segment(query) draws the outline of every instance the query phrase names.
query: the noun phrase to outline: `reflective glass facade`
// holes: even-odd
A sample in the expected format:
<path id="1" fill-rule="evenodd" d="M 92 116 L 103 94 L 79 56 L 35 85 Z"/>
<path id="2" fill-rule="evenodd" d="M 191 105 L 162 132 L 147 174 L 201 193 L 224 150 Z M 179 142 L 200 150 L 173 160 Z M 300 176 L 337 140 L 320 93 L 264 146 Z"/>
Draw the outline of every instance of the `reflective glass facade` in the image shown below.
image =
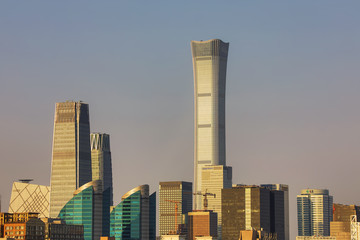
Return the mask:
<path id="1" fill-rule="evenodd" d="M 160 182 L 159 185 L 159 234 L 162 235 L 168 234 L 171 231 L 175 231 L 175 216 L 177 219 L 177 223 L 180 224 L 183 222 L 182 215 L 192 211 L 192 182 L 174 181 L 170 182 Z M 176 217 L 175 215 L 175 203 L 167 201 L 167 200 L 179 202 L 177 205 L 178 207 L 178 212 Z"/>
<path id="2" fill-rule="evenodd" d="M 217 39 L 205 41 L 191 41 L 194 78 L 195 118 L 194 131 L 194 188 L 195 192 L 201 191 L 201 175 L 202 167 L 206 165 L 226 165 L 225 134 L 225 93 L 226 77 L 227 57 L 229 44 Z M 201 196 L 195 196 L 194 203 L 195 209 L 201 209 Z"/>
<path id="3" fill-rule="evenodd" d="M 112 169 L 112 164 L 110 148 L 110 137 L 108 134 L 100 133 L 90 133 L 91 154 L 92 174 L 92 180 L 102 180 L 103 184 L 103 189 L 106 190 L 109 188 L 108 194 L 109 192 L 109 198 L 111 207 L 113 204 L 113 192 Z"/>
<path id="4" fill-rule="evenodd" d="M 82 102 L 69 102 L 56 103 L 54 126 L 52 159 L 51 182 L 50 205 L 50 217 L 57 217 L 60 211 L 64 206 L 73 196 L 73 192 L 85 183 L 90 182 L 92 178 L 91 167 L 90 140 L 89 136 L 90 132 L 88 105 Z"/>
<path id="5" fill-rule="evenodd" d="M 80 224 L 84 225 L 84 240 L 91 240 L 100 239 L 101 236 L 108 236 L 109 232 L 109 210 L 110 208 L 108 198 L 108 193 L 104 193 L 102 190 L 102 183 L 99 179 L 88 183 L 82 186 L 74 192 L 74 196 L 63 208 L 59 213 L 58 218 L 64 220 L 66 224 Z"/>
<path id="6" fill-rule="evenodd" d="M 117 240 L 141 240 L 155 240 L 156 236 L 156 196 L 154 192 L 150 197 L 149 194 L 149 185 L 143 185 L 131 190 L 122 197 L 122 202 L 112 209 L 110 216 L 110 236 L 115 238 Z"/>
<path id="7" fill-rule="evenodd" d="M 330 223 L 333 218 L 333 197 L 329 195 L 329 191 L 326 189 L 305 189 L 301 191 L 301 195 L 297 195 L 297 203 L 298 225 L 298 236 L 330 236 Z"/>

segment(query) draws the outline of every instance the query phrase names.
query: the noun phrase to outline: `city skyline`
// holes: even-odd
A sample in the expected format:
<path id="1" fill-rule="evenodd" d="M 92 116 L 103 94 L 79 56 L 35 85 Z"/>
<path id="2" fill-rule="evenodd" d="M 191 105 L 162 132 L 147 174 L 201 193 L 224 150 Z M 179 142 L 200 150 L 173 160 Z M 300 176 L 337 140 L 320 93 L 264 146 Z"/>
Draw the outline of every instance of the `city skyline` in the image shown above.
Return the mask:
<path id="1" fill-rule="evenodd" d="M 115 202 L 130 188 L 147 182 L 155 190 L 159 181 L 175 180 L 192 181 L 193 155 L 193 94 L 190 40 L 219 38 L 231 43 L 227 80 L 227 164 L 233 167 L 233 183 L 259 184 L 264 182 L 289 184 L 290 191 L 290 231 L 292 236 L 297 233 L 296 218 L 296 196 L 302 188 L 329 188 L 336 202 L 359 205 L 360 194 L 343 189 L 344 183 L 355 188 L 352 171 L 358 167 L 359 115 L 356 110 L 360 100 L 357 92 L 359 88 L 357 65 L 360 53 L 357 43 L 359 39 L 355 24 L 359 18 L 357 12 L 359 4 L 343 4 L 332 1 L 294 3 L 239 3 L 226 6 L 211 4 L 204 9 L 201 3 L 178 5 L 174 8 L 168 4 L 146 5 L 111 3 L 109 8 L 88 4 L 84 10 L 84 4 L 74 3 L 68 8 L 60 3 L 48 3 L 41 5 L 26 3 L 21 7 L 10 2 L 2 3 L 1 17 L 4 31 L 2 42 L 0 104 L 3 137 L 0 146 L 6 168 L 1 169 L 2 208 L 6 209 L 10 196 L 12 181 L 26 177 L 34 178 L 36 184 L 49 185 L 53 104 L 68 99 L 83 100 L 91 105 L 91 128 L 111 134 L 113 167 L 118 173 L 113 179 L 118 185 L 114 191 Z M 139 176 L 130 176 L 141 166 L 145 166 L 150 160 L 152 164 Z M 245 170 L 260 166 L 257 177 Z M 340 176 L 343 181 L 336 182 L 333 176 Z M 213 19 L 208 16 L 219 13 L 219 18 Z M 36 141 L 28 140 L 36 135 Z M 160 177 L 154 179 L 153 173 Z"/>

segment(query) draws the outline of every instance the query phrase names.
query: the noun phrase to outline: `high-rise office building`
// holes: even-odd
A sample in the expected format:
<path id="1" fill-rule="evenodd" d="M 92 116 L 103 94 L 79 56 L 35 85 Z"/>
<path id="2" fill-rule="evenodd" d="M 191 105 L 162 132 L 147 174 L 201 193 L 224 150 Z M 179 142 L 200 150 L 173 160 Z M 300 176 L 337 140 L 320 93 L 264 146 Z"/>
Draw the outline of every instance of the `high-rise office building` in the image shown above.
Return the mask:
<path id="1" fill-rule="evenodd" d="M 110 137 L 108 134 L 100 133 L 90 133 L 91 154 L 92 174 L 92 181 L 97 180 L 101 180 L 103 183 L 103 187 L 104 191 L 108 189 L 110 202 L 111 207 L 113 204 L 113 192 L 112 169 L 112 164 L 110 148 Z"/>
<path id="2" fill-rule="evenodd" d="M 289 231 L 289 189 L 288 185 L 284 184 L 262 184 L 261 187 L 267 187 L 271 192 L 271 231 L 277 233 L 277 240 L 290 240 Z"/>
<path id="3" fill-rule="evenodd" d="M 168 234 L 173 231 L 175 232 L 180 227 L 174 225 L 183 223 L 183 216 L 192 210 L 192 182 L 176 181 L 171 181 L 169 182 L 160 182 L 159 185 L 159 232 L 160 236 L 163 235 Z M 177 216 L 174 215 L 176 211 Z M 177 211 L 174 209 L 177 208 Z"/>
<path id="4" fill-rule="evenodd" d="M 353 205 L 333 204 L 333 221 L 330 222 L 330 236 L 336 237 L 337 240 L 350 240 L 351 238 L 350 221 L 350 217 L 355 214 L 357 219 L 359 219 L 360 217 L 360 207 L 355 205 Z"/>
<path id="5" fill-rule="evenodd" d="M 141 185 L 129 191 L 122 197 L 122 201 L 115 207 L 112 210 L 110 216 L 110 237 L 115 237 L 116 240 L 123 240 L 127 239 L 136 240 L 156 240 L 156 192 L 150 195 L 149 194 L 149 185 Z"/>
<path id="6" fill-rule="evenodd" d="M 330 236 L 330 223 L 333 217 L 332 211 L 333 201 L 333 197 L 329 195 L 329 190 L 325 189 L 305 189 L 301 191 L 301 195 L 297 195 L 297 203 L 298 225 L 298 236 Z"/>
<path id="7" fill-rule="evenodd" d="M 52 159 L 51 182 L 50 205 L 50 217 L 56 218 L 63 207 L 73 196 L 74 191 L 83 185 L 92 180 L 91 165 L 90 137 L 90 130 L 88 104 L 81 102 L 76 102 L 68 101 L 66 102 L 56 103 L 53 140 Z"/>
<path id="8" fill-rule="evenodd" d="M 216 238 L 217 240 L 217 213 L 216 213 L 211 210 L 196 210 L 188 213 L 188 240 L 196 240 L 198 236 L 199 237 L 203 237 L 203 236 Z"/>
<path id="9" fill-rule="evenodd" d="M 42 218 L 49 217 L 50 197 L 50 187 L 48 186 L 39 185 L 35 184 L 31 184 L 27 182 L 13 182 L 12 189 L 9 207 L 8 213 L 13 213 L 34 212 L 39 213 L 39 217 Z"/>
<path id="10" fill-rule="evenodd" d="M 225 132 L 225 95 L 226 73 L 228 50 L 229 44 L 217 39 L 205 41 L 192 41 L 191 43 L 193 64 L 194 80 L 195 115 L 194 128 L 194 191 L 197 192 L 201 191 L 201 174 L 202 168 L 206 165 L 226 165 Z M 197 195 L 194 199 L 194 205 L 195 209 L 201 209 L 201 196 Z"/>
<path id="11" fill-rule="evenodd" d="M 208 206 L 207 208 L 217 213 L 218 222 L 217 225 L 218 231 L 217 235 L 218 239 L 222 239 L 221 236 L 222 236 L 221 231 L 222 227 L 221 223 L 222 215 L 221 208 L 222 204 L 221 199 L 221 193 L 222 189 L 231 188 L 232 186 L 232 167 L 219 165 L 208 165 L 202 168 L 202 179 L 201 192 L 203 193 L 207 192 L 208 193 L 215 194 L 215 196 L 207 196 Z M 204 196 L 202 196 L 202 202 L 204 202 Z"/>
<path id="12" fill-rule="evenodd" d="M 244 186 L 238 186 L 222 190 L 222 238 L 228 240 L 238 240 L 240 235 L 240 230 L 261 230 L 267 233 L 271 233 L 271 222 L 270 213 L 271 209 L 270 198 L 270 191 L 269 189 L 257 186 Z"/>
<path id="13" fill-rule="evenodd" d="M 66 224 L 79 224 L 84 225 L 84 240 L 95 240 L 100 239 L 101 236 L 109 236 L 110 220 L 110 206 L 106 195 L 104 198 L 104 193 L 102 189 L 102 184 L 101 180 L 96 180 L 85 184 L 76 190 L 73 194 L 73 198 L 69 200 L 61 210 L 57 218 L 64 220 Z"/>

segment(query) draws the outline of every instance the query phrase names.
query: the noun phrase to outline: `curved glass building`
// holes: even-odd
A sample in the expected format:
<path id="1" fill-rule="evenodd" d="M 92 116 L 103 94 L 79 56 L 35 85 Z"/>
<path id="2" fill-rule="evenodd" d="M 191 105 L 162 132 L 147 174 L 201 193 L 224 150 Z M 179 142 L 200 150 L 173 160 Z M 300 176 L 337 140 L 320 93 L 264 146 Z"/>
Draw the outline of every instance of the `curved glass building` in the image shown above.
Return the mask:
<path id="1" fill-rule="evenodd" d="M 110 214 L 110 236 L 115 238 L 117 240 L 123 240 L 127 239 L 136 240 L 156 240 L 156 192 L 149 196 L 149 185 L 141 185 L 131 190 L 124 195 L 121 202 L 117 206 L 113 208 Z"/>
<path id="2" fill-rule="evenodd" d="M 191 41 L 194 78 L 195 117 L 194 128 L 194 188 L 195 192 L 201 191 L 201 174 L 202 168 L 206 165 L 221 165 L 226 166 L 225 131 L 225 97 L 226 75 L 227 62 L 229 43 L 222 42 L 219 38 L 206 41 Z M 194 205 L 195 209 L 201 209 L 201 195 L 194 197 Z"/>
<path id="3" fill-rule="evenodd" d="M 109 211 L 110 209 L 108 196 L 108 192 L 104 193 L 102 189 L 102 180 L 97 180 L 85 184 L 78 189 L 74 193 L 74 197 L 69 201 L 65 205 L 61 210 L 58 217 L 66 222 L 66 224 L 80 224 L 84 226 L 84 240 L 91 240 L 100 239 L 101 236 L 108 236 L 109 232 Z"/>

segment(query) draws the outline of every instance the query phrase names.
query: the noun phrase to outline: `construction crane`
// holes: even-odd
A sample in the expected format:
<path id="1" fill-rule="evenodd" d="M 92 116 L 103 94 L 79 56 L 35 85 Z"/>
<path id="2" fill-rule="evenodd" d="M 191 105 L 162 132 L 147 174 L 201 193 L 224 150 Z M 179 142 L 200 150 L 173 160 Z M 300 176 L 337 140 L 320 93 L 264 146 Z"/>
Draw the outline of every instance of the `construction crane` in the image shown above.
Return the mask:
<path id="1" fill-rule="evenodd" d="M 202 195 L 204 197 L 203 206 L 204 210 L 207 210 L 208 205 L 208 201 L 207 196 L 214 196 L 212 197 L 216 198 L 216 194 L 212 193 L 208 193 L 207 190 L 207 188 L 204 193 L 200 192 L 193 193 L 193 195 Z"/>
<path id="2" fill-rule="evenodd" d="M 179 201 L 165 199 L 165 201 L 170 202 L 175 204 L 175 230 L 174 230 L 176 235 L 177 234 L 178 234 L 179 231 L 178 230 L 177 218 L 178 214 L 178 204 L 182 203 Z"/>

